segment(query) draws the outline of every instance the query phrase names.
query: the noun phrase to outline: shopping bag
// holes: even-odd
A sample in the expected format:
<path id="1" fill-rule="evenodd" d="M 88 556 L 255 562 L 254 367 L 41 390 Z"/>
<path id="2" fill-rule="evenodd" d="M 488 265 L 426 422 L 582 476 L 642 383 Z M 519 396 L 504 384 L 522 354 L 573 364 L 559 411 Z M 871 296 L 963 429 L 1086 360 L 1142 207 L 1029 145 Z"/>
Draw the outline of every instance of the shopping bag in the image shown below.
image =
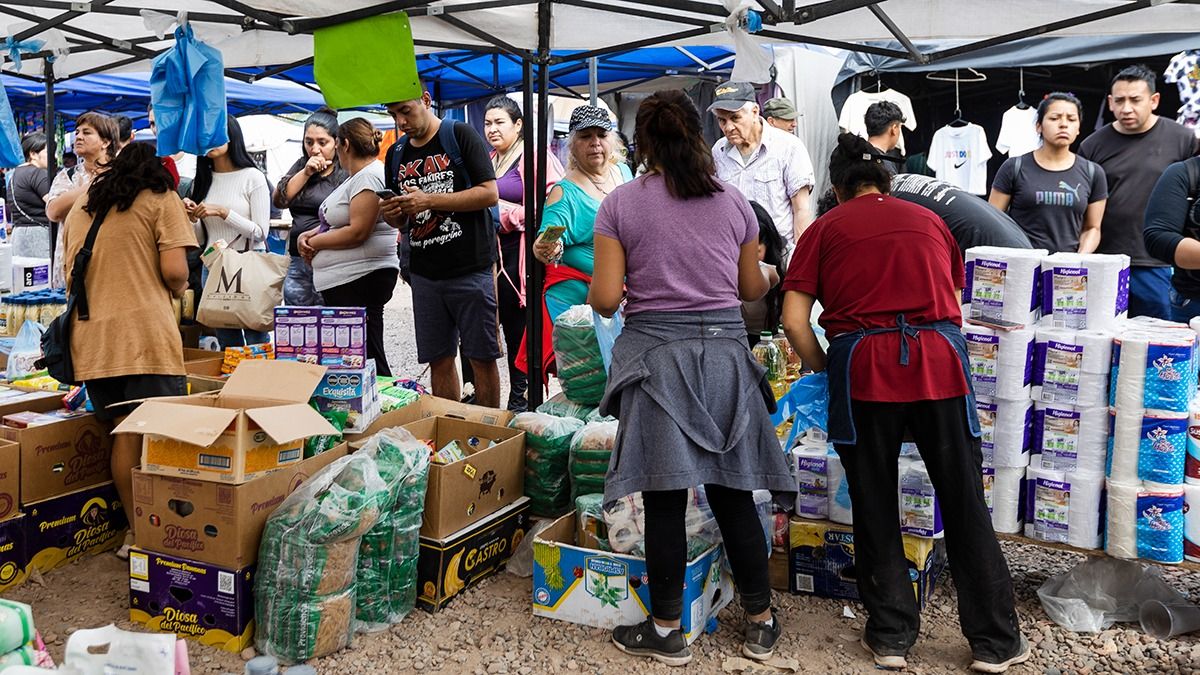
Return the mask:
<path id="1" fill-rule="evenodd" d="M 131 675 L 161 675 L 178 673 L 176 658 L 176 636 L 172 634 L 137 633 L 122 630 L 111 624 L 102 628 L 77 630 L 69 637 L 65 652 L 65 670 L 83 675 L 104 675 L 108 673 L 119 673 Z"/>
<path id="2" fill-rule="evenodd" d="M 213 328 L 247 329 L 258 331 L 271 331 L 274 324 L 274 308 L 282 303 L 282 289 L 289 261 L 287 257 L 255 251 L 243 253 L 227 249 L 213 251 L 209 257 L 209 273 L 198 309 L 197 319 L 201 324 Z"/>
<path id="3" fill-rule="evenodd" d="M 593 310 L 596 337 L 606 373 L 610 369 L 612 357 L 612 350 L 616 339 L 620 334 L 623 328 L 623 310 L 619 309 L 611 318 L 605 318 Z"/>
<path id="4" fill-rule="evenodd" d="M 778 400 L 776 412 L 771 417 L 772 423 L 777 426 L 790 417 L 795 416 L 792 427 L 786 446 L 790 449 L 800 433 L 807 432 L 824 436 L 828 431 L 828 410 L 829 406 L 828 375 L 823 371 L 802 377 Z"/>

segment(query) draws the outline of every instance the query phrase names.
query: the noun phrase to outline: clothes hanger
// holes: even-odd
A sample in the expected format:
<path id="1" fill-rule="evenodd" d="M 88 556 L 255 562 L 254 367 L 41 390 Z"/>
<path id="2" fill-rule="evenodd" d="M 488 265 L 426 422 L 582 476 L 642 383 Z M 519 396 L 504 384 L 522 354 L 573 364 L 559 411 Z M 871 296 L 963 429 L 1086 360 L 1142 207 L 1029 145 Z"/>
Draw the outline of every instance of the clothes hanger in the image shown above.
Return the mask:
<path id="1" fill-rule="evenodd" d="M 1027 103 L 1026 103 L 1024 98 L 1025 94 L 1024 85 L 1024 68 L 1020 68 L 1019 71 L 1019 95 L 1018 102 L 1015 107 L 1019 110 L 1028 110 L 1031 106 Z"/>
<path id="2" fill-rule="evenodd" d="M 930 80 L 949 82 L 982 82 L 988 79 L 987 75 L 973 68 L 964 69 L 970 72 L 970 77 L 961 77 L 959 69 L 955 69 L 953 78 L 949 75 L 944 75 L 939 71 L 927 73 L 926 78 Z"/>

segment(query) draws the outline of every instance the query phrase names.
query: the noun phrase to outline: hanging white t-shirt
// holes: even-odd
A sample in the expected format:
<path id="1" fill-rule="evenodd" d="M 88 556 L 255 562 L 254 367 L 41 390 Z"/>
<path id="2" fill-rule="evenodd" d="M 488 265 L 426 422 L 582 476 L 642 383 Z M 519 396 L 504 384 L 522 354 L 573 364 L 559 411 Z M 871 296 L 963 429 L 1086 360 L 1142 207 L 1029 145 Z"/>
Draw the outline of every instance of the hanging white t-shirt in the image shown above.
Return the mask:
<path id="1" fill-rule="evenodd" d="M 1185 126 L 1194 127 L 1200 127 L 1200 50 L 1190 50 L 1175 55 L 1170 61 L 1164 74 L 1165 82 L 1174 83 L 1178 86 L 1181 103 L 1176 121 Z"/>
<path id="2" fill-rule="evenodd" d="M 905 118 L 903 126 L 911 131 L 915 130 L 917 125 L 910 97 L 891 89 L 880 92 L 859 91 L 849 96 L 843 106 L 839 120 L 839 125 L 844 131 L 856 134 L 864 138 L 868 137 L 864 116 L 867 110 L 872 104 L 882 101 L 889 101 L 896 104 L 900 109 Z M 902 132 L 897 148 L 903 153 L 906 151 Z"/>
<path id="3" fill-rule="evenodd" d="M 1042 140 L 1036 129 L 1037 112 L 1036 108 L 1028 107 L 1022 109 L 1015 106 L 1006 111 L 1003 116 L 1001 128 L 995 147 L 1002 154 L 1006 154 L 1012 157 L 1017 157 L 1033 151 L 1040 147 Z"/>
<path id="4" fill-rule="evenodd" d="M 987 161 L 992 157 L 984 129 L 976 124 L 970 123 L 962 127 L 944 126 L 934 134 L 928 154 L 928 165 L 940 179 L 973 194 L 980 195 L 986 194 Z"/>

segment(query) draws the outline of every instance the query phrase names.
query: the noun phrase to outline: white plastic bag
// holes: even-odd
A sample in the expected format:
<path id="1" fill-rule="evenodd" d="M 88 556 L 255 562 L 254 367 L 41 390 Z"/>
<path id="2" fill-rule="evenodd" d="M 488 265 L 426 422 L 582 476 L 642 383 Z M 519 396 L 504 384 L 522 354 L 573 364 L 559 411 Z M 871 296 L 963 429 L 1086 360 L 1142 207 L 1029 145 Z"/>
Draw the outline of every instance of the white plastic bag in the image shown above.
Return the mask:
<path id="1" fill-rule="evenodd" d="M 34 363 L 42 358 L 41 343 L 41 338 L 44 328 L 36 322 L 27 320 L 22 325 L 17 335 L 7 362 L 6 379 L 10 381 L 25 377 L 38 371 Z"/>
<path id="2" fill-rule="evenodd" d="M 162 675 L 176 672 L 176 636 L 172 634 L 138 633 L 122 630 L 111 624 L 102 628 L 78 630 L 71 634 L 66 645 L 64 669 L 68 672 L 77 672 L 81 675 L 107 675 L 112 672 L 124 675 Z"/>

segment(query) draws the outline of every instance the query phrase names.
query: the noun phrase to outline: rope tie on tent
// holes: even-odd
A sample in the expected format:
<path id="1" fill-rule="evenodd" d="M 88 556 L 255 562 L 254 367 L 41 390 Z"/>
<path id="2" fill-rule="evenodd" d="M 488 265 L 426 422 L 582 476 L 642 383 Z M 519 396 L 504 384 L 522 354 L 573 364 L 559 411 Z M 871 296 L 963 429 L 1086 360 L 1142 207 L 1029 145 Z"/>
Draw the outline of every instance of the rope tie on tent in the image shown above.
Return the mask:
<path id="1" fill-rule="evenodd" d="M 60 30 L 50 29 L 44 32 L 42 37 L 33 38 L 17 41 L 12 37 L 34 24 L 28 23 L 20 23 L 8 26 L 8 35 L 4 41 L 4 49 L 17 72 L 22 72 L 22 54 L 32 54 L 47 50 L 53 53 L 46 56 L 46 60 L 55 65 L 56 76 L 62 76 L 60 71 L 62 62 L 69 53 L 69 45 Z"/>

